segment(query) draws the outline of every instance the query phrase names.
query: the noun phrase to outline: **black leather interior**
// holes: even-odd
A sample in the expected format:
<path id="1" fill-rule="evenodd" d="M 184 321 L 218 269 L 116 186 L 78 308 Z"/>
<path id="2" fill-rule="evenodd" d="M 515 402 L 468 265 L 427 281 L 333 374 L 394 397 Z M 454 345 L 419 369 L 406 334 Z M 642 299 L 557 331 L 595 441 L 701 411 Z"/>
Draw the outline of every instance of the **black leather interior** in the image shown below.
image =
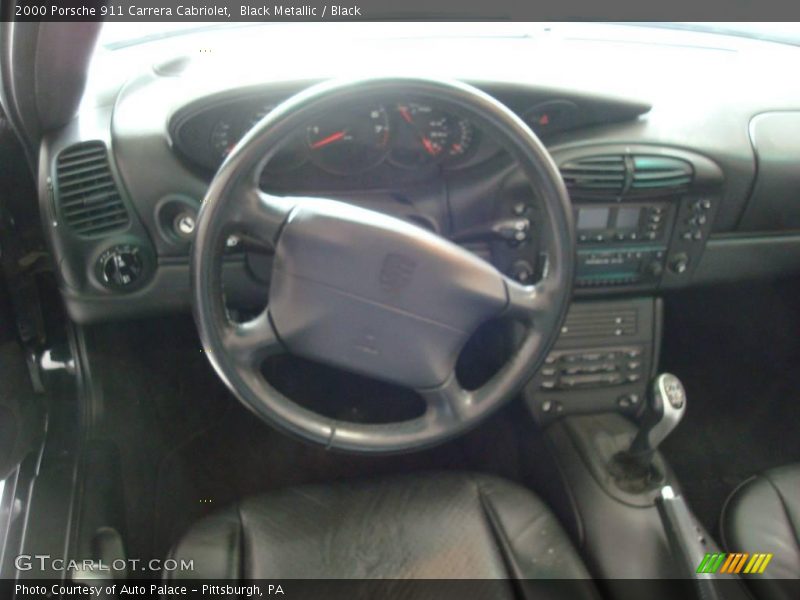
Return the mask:
<path id="1" fill-rule="evenodd" d="M 748 582 L 759 600 L 779 600 L 796 598 L 797 588 L 796 583 L 787 580 L 800 578 L 800 463 L 771 470 L 750 479 L 737 488 L 728 500 L 722 514 L 721 526 L 723 546 L 730 552 L 754 552 L 773 553 L 774 555 L 763 574 L 748 576 Z"/>
<path id="2" fill-rule="evenodd" d="M 195 524 L 171 552 L 171 559 L 194 559 L 194 570 L 182 576 L 221 579 L 368 578 L 469 578 L 584 579 L 590 577 L 578 553 L 550 510 L 531 492 L 507 481 L 482 475 L 432 473 L 363 482 L 299 487 L 245 499 Z M 580 585 L 575 590 L 593 596 L 590 586 Z M 509 596 L 516 592 L 509 586 Z M 177 571 L 170 576 L 181 577 Z"/>

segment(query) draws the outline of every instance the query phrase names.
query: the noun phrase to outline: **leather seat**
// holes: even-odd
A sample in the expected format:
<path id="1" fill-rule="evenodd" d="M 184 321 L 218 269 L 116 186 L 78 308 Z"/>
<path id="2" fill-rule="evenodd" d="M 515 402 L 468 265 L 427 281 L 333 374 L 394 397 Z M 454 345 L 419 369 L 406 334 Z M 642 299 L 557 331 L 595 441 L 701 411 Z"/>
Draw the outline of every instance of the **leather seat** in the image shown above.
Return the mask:
<path id="1" fill-rule="evenodd" d="M 532 578 L 589 578 L 588 572 L 564 530 L 544 503 L 528 490 L 504 480 L 482 475 L 437 473 L 363 482 L 299 487 L 248 498 L 195 524 L 173 549 L 170 558 L 194 560 L 194 572 L 173 572 L 170 577 L 229 579 L 380 578 Z M 582 584 L 579 595 L 584 595 L 589 588 Z"/>
<path id="2" fill-rule="evenodd" d="M 774 555 L 763 574 L 745 576 L 759 600 L 797 599 L 798 585 L 797 580 L 800 576 L 800 463 L 771 470 L 747 480 L 737 488 L 727 500 L 721 518 L 722 543 L 729 552 L 770 553 Z"/>

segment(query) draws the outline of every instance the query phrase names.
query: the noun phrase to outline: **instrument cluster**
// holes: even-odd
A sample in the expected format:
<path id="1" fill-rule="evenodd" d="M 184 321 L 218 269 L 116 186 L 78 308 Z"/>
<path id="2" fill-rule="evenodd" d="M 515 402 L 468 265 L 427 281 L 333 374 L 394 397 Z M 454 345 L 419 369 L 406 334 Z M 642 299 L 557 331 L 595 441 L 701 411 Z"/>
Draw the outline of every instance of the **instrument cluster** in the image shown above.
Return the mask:
<path id="1" fill-rule="evenodd" d="M 265 172 L 271 174 L 288 174 L 310 164 L 331 175 L 354 175 L 364 173 L 384 164 L 407 170 L 436 167 L 456 168 L 467 163 L 475 156 L 479 139 L 478 131 L 470 121 L 443 107 L 421 100 L 399 99 L 394 101 L 353 106 L 326 114 L 295 133 L 273 157 L 265 167 Z M 185 154 L 208 167 L 217 168 L 245 134 L 270 112 L 277 103 L 250 104 L 239 103 L 210 109 L 184 121 L 178 129 L 178 142 Z"/>

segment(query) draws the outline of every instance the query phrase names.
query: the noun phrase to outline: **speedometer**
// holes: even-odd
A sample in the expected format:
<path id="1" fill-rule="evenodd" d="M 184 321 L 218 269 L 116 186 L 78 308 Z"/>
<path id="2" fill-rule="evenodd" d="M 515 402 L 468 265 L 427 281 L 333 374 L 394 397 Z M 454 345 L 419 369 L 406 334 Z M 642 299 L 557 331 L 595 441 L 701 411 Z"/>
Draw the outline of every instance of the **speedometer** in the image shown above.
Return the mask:
<path id="1" fill-rule="evenodd" d="M 424 103 L 408 102 L 396 105 L 396 116 L 398 123 L 395 131 L 391 159 L 397 165 L 413 168 L 436 163 L 455 161 L 465 156 L 471 148 L 474 136 L 473 126 L 469 121 L 457 117 L 440 109 Z"/>

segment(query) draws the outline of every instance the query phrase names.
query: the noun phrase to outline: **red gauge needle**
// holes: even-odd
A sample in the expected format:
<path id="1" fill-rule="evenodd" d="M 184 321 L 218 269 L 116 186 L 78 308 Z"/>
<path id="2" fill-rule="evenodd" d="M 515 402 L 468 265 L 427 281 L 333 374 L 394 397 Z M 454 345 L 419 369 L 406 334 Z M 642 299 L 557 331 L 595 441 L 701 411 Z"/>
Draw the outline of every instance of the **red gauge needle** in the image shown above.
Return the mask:
<path id="1" fill-rule="evenodd" d="M 398 106 L 398 111 L 404 120 L 408 123 L 421 139 L 421 141 L 426 151 L 432 156 L 436 156 L 438 153 L 437 147 L 433 144 L 429 138 L 419 131 L 414 124 L 411 114 L 407 107 L 403 106 Z"/>
<path id="2" fill-rule="evenodd" d="M 402 117 L 407 123 L 412 124 L 412 118 L 409 111 L 407 107 L 403 106 L 399 106 L 398 109 Z"/>
<path id="3" fill-rule="evenodd" d="M 317 149 L 323 147 L 332 143 L 343 139 L 346 135 L 346 131 L 342 130 L 332 134 L 326 137 L 311 144 L 310 147 L 312 149 Z"/>
<path id="4" fill-rule="evenodd" d="M 438 154 L 438 150 L 436 146 L 424 135 L 420 134 L 423 145 L 428 153 L 432 156 L 436 156 Z"/>

